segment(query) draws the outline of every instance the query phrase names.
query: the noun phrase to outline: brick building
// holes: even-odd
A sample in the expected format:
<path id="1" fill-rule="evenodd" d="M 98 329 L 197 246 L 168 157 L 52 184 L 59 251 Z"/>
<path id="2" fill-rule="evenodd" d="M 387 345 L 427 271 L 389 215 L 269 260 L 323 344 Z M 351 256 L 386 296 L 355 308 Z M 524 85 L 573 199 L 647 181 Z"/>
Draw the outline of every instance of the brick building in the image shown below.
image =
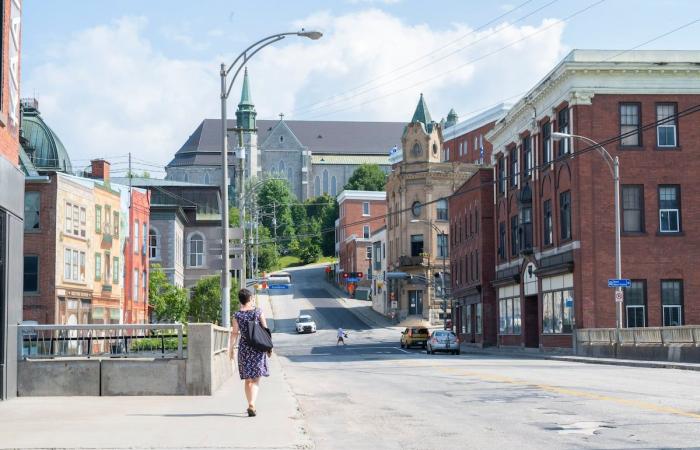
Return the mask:
<path id="1" fill-rule="evenodd" d="M 477 164 L 487 164 L 491 161 L 492 145 L 484 137 L 493 127 L 497 121 L 504 117 L 511 106 L 510 104 L 500 104 L 475 116 L 460 122 L 455 112 L 451 110 L 443 129 L 444 149 L 444 159 L 448 161 L 458 161 Z"/>
<path id="2" fill-rule="evenodd" d="M 493 206 L 493 169 L 489 167 L 482 167 L 466 182 L 456 192 L 449 200 L 450 220 L 450 258 L 453 306 L 453 325 L 462 342 L 485 346 L 496 345 L 497 309 L 496 294 L 492 284 L 495 265 Z"/>
<path id="3" fill-rule="evenodd" d="M 615 274 L 613 183 L 610 169 L 597 151 L 575 155 L 590 145 L 578 139 L 554 142 L 552 132 L 572 133 L 602 142 L 626 133 L 624 137 L 604 146 L 620 163 L 622 219 L 622 276 L 633 280 L 632 287 L 625 290 L 623 326 L 657 326 L 700 323 L 700 307 L 693 294 L 700 286 L 694 260 L 700 253 L 700 223 L 697 219 L 700 161 L 695 154 L 700 138 L 699 115 L 677 116 L 682 111 L 699 104 L 700 51 L 598 51 L 574 50 L 508 112 L 487 136 L 494 149 L 493 163 L 497 172 L 495 229 L 497 261 L 495 281 L 499 300 L 499 341 L 500 345 L 549 348 L 572 346 L 572 329 L 616 326 L 616 307 L 612 291 L 605 282 Z"/>
<path id="4" fill-rule="evenodd" d="M 336 240 L 338 244 L 338 252 L 339 262 L 336 274 L 339 283 L 344 286 L 342 279 L 342 273 L 355 272 L 362 272 L 366 278 L 359 286 L 369 285 L 368 277 L 372 260 L 372 235 L 381 228 L 385 226 L 385 217 L 387 212 L 386 193 L 382 191 L 364 191 L 344 190 L 337 198 L 339 209 L 339 216 L 336 229 Z"/>
<path id="5" fill-rule="evenodd" d="M 17 341 L 17 323 L 21 320 L 23 221 L 24 176 L 19 167 L 19 143 L 20 113 L 19 108 L 20 52 L 21 0 L 10 2 L 4 2 L 1 9 L 0 50 L 0 400 L 16 396 Z"/>

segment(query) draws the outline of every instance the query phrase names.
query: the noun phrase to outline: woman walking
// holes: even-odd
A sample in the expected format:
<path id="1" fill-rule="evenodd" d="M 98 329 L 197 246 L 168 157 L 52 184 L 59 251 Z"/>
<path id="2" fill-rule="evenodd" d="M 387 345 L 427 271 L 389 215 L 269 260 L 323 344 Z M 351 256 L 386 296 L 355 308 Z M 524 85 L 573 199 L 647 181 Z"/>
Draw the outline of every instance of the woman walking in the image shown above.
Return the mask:
<path id="1" fill-rule="evenodd" d="M 240 378 L 245 382 L 245 393 L 248 403 L 247 413 L 251 417 L 256 416 L 256 411 L 255 404 L 259 388 L 259 381 L 262 376 L 269 377 L 268 359 L 269 353 L 260 351 L 254 348 L 248 343 L 244 337 L 240 337 L 238 345 L 238 366 Z M 252 295 L 250 291 L 246 289 L 241 289 L 238 294 L 239 302 L 241 306 L 239 311 L 234 314 L 235 320 L 233 324 L 233 332 L 234 336 L 247 336 L 248 326 L 250 321 L 256 321 L 261 324 L 264 328 L 267 328 L 267 323 L 262 311 L 254 306 L 252 302 Z"/>

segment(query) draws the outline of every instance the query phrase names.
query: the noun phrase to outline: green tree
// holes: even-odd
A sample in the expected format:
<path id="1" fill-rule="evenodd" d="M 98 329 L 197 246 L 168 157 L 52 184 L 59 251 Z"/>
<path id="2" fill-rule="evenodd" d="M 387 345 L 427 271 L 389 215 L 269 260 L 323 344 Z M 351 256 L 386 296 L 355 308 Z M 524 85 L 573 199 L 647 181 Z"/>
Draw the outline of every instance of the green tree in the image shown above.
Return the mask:
<path id="1" fill-rule="evenodd" d="M 335 227 L 335 222 L 339 216 L 339 210 L 337 202 L 335 198 L 326 194 L 312 199 L 307 200 L 307 216 L 314 219 L 319 223 L 319 233 L 318 237 L 321 248 L 322 254 L 326 256 L 333 256 L 335 253 L 335 236 L 333 231 Z"/>
<path id="2" fill-rule="evenodd" d="M 297 201 L 291 192 L 288 184 L 285 180 L 271 179 L 265 181 L 259 189 L 258 193 L 257 202 L 258 207 L 262 213 L 262 224 L 270 230 L 273 237 L 276 235 L 279 239 L 280 244 L 279 248 L 286 248 L 284 244 L 290 242 L 296 235 L 291 205 Z"/>
<path id="3" fill-rule="evenodd" d="M 193 322 L 208 323 L 220 323 L 221 313 L 221 280 L 220 275 L 201 277 L 196 284 L 190 289 L 190 304 L 189 308 L 190 318 Z M 237 279 L 231 279 L 230 308 L 231 314 L 238 310 L 238 300 L 237 293 L 239 289 Z"/>
<path id="4" fill-rule="evenodd" d="M 317 242 L 317 239 L 311 238 L 306 238 L 300 241 L 298 253 L 297 255 L 300 259 L 302 264 L 309 264 L 317 261 L 321 255 L 321 248 Z"/>
<path id="5" fill-rule="evenodd" d="M 187 320 L 189 305 L 186 291 L 170 284 L 166 275 L 159 264 L 154 264 L 150 266 L 149 287 L 149 303 L 151 304 L 156 320 L 160 322 L 179 322 L 183 323 Z"/>
<path id="6" fill-rule="evenodd" d="M 386 175 L 377 164 L 362 164 L 355 170 L 343 189 L 350 190 L 382 191 L 385 189 L 386 179 Z"/>
<path id="7" fill-rule="evenodd" d="M 278 262 L 279 256 L 276 250 L 276 246 L 272 241 L 270 230 L 263 226 L 259 228 L 258 237 L 260 243 L 257 250 L 257 254 L 259 258 L 258 264 L 261 271 L 270 271 Z"/>

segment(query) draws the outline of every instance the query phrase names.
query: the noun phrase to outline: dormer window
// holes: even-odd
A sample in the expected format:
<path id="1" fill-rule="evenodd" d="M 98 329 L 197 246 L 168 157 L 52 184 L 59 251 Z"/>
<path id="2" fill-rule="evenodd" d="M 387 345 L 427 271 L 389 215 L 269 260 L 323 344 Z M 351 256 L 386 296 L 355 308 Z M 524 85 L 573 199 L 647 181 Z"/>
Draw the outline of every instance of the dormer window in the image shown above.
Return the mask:
<path id="1" fill-rule="evenodd" d="M 282 143 L 284 142 L 284 137 L 285 136 L 281 135 L 279 137 L 279 142 Z"/>

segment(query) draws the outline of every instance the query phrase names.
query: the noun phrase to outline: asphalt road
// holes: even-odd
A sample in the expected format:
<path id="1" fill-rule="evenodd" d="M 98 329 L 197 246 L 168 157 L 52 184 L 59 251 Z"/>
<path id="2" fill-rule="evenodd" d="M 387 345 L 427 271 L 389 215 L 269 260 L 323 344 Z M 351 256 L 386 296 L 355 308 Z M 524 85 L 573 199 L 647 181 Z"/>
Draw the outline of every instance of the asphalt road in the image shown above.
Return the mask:
<path id="1" fill-rule="evenodd" d="M 398 328 L 370 328 L 324 286 L 322 268 L 306 268 L 293 271 L 294 295 L 272 297 L 276 328 L 275 343 L 285 375 L 300 405 L 310 436 L 317 448 L 425 449 L 644 448 L 700 448 L 700 373 L 667 369 L 635 368 L 473 354 L 430 356 L 419 350 L 402 350 L 398 344 Z M 320 330 L 316 334 L 298 335 L 294 332 L 294 320 L 300 312 L 312 314 Z M 335 345 L 335 331 L 340 325 L 351 334 L 346 347 Z"/>

